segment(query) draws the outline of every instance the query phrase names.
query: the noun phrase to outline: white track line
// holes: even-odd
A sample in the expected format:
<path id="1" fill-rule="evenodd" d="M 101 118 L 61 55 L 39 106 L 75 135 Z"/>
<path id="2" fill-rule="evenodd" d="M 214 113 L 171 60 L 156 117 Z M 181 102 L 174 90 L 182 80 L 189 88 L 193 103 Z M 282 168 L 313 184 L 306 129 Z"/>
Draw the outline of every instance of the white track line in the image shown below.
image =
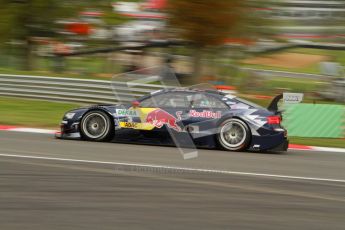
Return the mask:
<path id="1" fill-rule="evenodd" d="M 334 152 L 341 153 L 345 153 L 345 148 L 339 148 L 323 147 L 313 147 L 312 151 L 313 149 L 314 151 L 329 152 Z M 345 140 L 344 141 L 345 143 Z"/>
<path id="2" fill-rule="evenodd" d="M 31 128 L 12 128 L 14 129 L 6 130 L 7 131 L 22 132 L 27 133 L 31 133 L 48 134 L 54 134 L 58 131 L 54 130 L 43 129 Z"/>
<path id="3" fill-rule="evenodd" d="M 157 168 L 175 170 L 186 171 L 190 172 L 211 173 L 226 174 L 231 175 L 254 176 L 261 177 L 278 178 L 291 179 L 304 180 L 315 181 L 336 182 L 345 183 L 345 180 L 337 179 L 308 177 L 294 176 L 285 175 L 273 174 L 256 173 L 244 172 L 235 171 L 217 170 L 209 169 L 193 168 L 177 167 L 173 166 L 161 165 L 141 164 L 137 163 L 115 162 L 101 161 L 87 160 L 77 159 L 61 158 L 49 157 L 33 156 L 27 155 L 5 154 L 0 154 L 0 156 L 7 157 L 21 158 L 30 159 L 34 159 L 49 160 L 69 162 L 88 163 L 98 164 L 113 165 L 117 165 L 137 167 Z"/>

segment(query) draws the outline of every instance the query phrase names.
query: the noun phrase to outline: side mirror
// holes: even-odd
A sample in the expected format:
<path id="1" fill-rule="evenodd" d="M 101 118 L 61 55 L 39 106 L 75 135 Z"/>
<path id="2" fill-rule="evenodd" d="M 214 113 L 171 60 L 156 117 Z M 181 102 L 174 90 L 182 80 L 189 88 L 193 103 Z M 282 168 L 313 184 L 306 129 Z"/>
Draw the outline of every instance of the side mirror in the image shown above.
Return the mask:
<path id="1" fill-rule="evenodd" d="M 138 101 L 132 101 L 132 106 L 133 108 L 140 107 L 140 102 Z"/>

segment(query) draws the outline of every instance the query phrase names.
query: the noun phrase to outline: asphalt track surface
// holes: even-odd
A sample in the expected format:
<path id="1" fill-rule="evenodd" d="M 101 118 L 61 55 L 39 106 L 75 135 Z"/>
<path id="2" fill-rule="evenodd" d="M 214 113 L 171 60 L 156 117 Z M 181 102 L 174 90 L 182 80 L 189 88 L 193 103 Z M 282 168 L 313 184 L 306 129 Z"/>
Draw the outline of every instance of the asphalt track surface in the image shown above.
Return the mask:
<path id="1" fill-rule="evenodd" d="M 50 135 L 21 133 L 0 131 L 0 229 L 151 229 L 345 229 L 345 153 L 301 151 L 291 151 L 281 154 L 245 153 L 234 153 L 212 150 L 199 150 L 199 158 L 184 161 L 177 148 L 169 147 L 107 143 L 95 143 L 79 141 L 56 140 Z"/>

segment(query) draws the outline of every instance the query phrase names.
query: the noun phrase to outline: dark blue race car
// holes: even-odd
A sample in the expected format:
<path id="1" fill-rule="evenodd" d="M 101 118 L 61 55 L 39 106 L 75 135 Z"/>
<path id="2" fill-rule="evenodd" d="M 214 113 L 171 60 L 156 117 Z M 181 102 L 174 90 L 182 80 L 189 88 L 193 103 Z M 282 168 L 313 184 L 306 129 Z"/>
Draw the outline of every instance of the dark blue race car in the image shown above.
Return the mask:
<path id="1" fill-rule="evenodd" d="M 86 108 L 81 108 L 70 111 L 65 114 L 61 123 L 61 131 L 55 135 L 59 138 L 74 138 L 92 141 L 105 141 L 116 140 L 134 143 L 173 144 L 180 146 L 192 142 L 196 147 L 217 148 L 233 151 L 243 151 L 247 150 L 256 151 L 272 150 L 277 151 L 286 151 L 288 147 L 287 132 L 281 125 L 281 115 L 278 111 L 277 105 L 282 95 L 277 96 L 272 102 L 268 109 L 263 108 L 255 104 L 229 94 L 215 90 L 191 88 L 178 88 L 174 89 L 166 89 L 155 92 L 129 104 L 113 105 L 99 105 Z"/>

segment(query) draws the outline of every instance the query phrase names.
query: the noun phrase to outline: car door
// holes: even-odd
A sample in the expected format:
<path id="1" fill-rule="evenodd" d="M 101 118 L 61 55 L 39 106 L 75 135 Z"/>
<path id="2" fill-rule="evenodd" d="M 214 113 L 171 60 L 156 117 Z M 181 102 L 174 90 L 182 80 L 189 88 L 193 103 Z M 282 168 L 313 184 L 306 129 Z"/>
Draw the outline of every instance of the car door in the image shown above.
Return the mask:
<path id="1" fill-rule="evenodd" d="M 203 92 L 198 92 L 191 94 L 191 98 L 192 96 L 190 107 L 188 111 L 188 119 L 185 120 L 184 125 L 189 128 L 189 132 L 198 133 L 211 134 L 216 132 L 217 124 L 219 120 L 225 112 L 229 110 L 229 107 L 219 98 L 215 95 Z"/>
<path id="2" fill-rule="evenodd" d="M 190 101 L 188 101 L 187 94 L 183 92 L 164 92 L 149 97 L 142 100 L 138 106 L 134 108 L 130 108 L 137 116 L 136 122 L 125 124 L 125 123 L 121 126 L 128 126 L 125 128 L 130 128 L 134 129 L 151 131 L 149 130 L 162 131 L 166 132 L 166 126 L 177 132 L 183 132 L 183 121 L 186 117 L 189 111 L 188 110 Z"/>

